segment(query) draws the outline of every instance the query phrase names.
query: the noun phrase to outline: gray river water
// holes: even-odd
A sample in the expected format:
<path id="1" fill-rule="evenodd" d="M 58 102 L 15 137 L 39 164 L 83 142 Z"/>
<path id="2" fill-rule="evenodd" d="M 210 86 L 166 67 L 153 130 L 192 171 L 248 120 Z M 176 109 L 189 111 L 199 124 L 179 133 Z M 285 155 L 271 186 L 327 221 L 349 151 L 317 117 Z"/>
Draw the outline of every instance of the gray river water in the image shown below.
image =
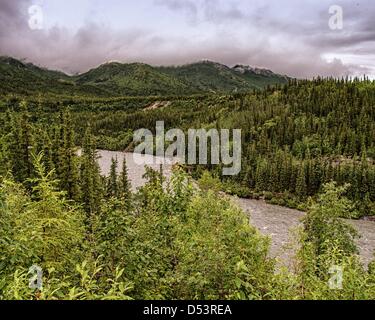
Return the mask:
<path id="1" fill-rule="evenodd" d="M 292 256 L 296 248 L 290 245 L 293 244 L 293 231 L 300 225 L 300 221 L 303 217 L 305 213 L 295 210 L 268 204 L 263 201 L 234 198 L 232 199 L 249 215 L 251 224 L 257 228 L 263 234 L 271 238 L 271 248 L 270 252 L 272 256 L 278 258 L 281 264 L 290 265 Z M 98 161 L 103 175 L 109 175 L 111 163 L 111 159 L 117 157 L 119 164 L 119 171 L 121 171 L 122 162 L 125 155 L 126 157 L 129 176 L 134 190 L 143 185 L 145 181 L 142 177 L 145 171 L 144 165 L 140 165 L 135 161 L 132 153 L 115 152 L 101 150 L 97 151 L 100 157 Z M 375 222 L 369 221 L 363 221 L 351 220 L 348 222 L 355 226 L 362 237 L 358 240 L 361 260 L 366 266 L 374 257 L 375 247 Z M 160 162 L 164 162 L 164 159 L 151 156 L 145 156 L 146 164 L 154 169 L 160 169 Z M 172 166 L 177 161 L 168 161 L 162 165 L 164 174 L 167 178 L 171 176 Z"/>

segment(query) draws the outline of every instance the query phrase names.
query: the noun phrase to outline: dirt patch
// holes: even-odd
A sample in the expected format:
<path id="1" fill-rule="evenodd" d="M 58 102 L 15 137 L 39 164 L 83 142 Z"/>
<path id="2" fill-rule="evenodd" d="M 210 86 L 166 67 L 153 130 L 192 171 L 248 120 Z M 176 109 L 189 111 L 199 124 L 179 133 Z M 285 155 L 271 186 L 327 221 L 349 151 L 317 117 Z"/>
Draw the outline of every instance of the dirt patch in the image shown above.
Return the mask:
<path id="1" fill-rule="evenodd" d="M 155 110 L 160 108 L 164 108 L 169 106 L 172 103 L 169 101 L 157 101 L 153 103 L 144 108 L 144 111 Z"/>

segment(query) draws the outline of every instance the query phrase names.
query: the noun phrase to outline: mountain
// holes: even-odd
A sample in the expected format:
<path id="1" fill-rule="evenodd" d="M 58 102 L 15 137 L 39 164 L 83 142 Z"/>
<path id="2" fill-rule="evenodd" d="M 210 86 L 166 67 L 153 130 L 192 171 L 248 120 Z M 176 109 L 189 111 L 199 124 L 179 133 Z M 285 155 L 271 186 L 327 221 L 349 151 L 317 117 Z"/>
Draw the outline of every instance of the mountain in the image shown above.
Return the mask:
<path id="1" fill-rule="evenodd" d="M 287 77 L 275 74 L 271 71 L 262 73 L 251 72 L 250 70 L 262 70 L 242 66 L 243 70 L 238 66 L 231 68 L 225 65 L 209 61 L 201 61 L 203 62 L 174 67 L 161 67 L 160 69 L 166 73 L 174 76 L 180 79 L 189 85 L 199 91 L 231 92 L 240 91 L 248 91 L 254 89 L 261 89 L 268 85 L 273 85 L 289 82 Z"/>
<path id="2" fill-rule="evenodd" d="M 53 71 L 43 68 L 8 57 L 0 57 L 0 94 L 16 94 L 25 95 L 42 93 L 43 94 L 93 96 L 105 97 L 128 96 L 171 95 L 184 95 L 214 92 L 226 93 L 241 92 L 262 88 L 268 85 L 282 84 L 288 81 L 287 77 L 276 74 L 269 70 L 254 68 L 247 66 L 237 65 L 232 68 L 215 62 L 205 61 L 181 66 L 165 67 L 154 67 L 146 64 L 138 63 L 124 64 L 116 62 L 106 63 L 79 75 L 70 76 L 58 71 Z"/>
<path id="3" fill-rule="evenodd" d="M 85 85 L 81 86 L 77 86 L 73 78 L 59 71 L 53 71 L 36 66 L 30 63 L 25 63 L 10 57 L 0 57 L 0 94 L 15 94 L 26 95 L 40 93 L 46 93 L 59 95 L 63 94 L 70 95 L 81 95 L 104 96 L 109 95 L 109 92 L 105 92 L 99 88 L 92 87 Z"/>
<path id="4" fill-rule="evenodd" d="M 125 64 L 112 62 L 104 64 L 83 74 L 76 77 L 75 78 L 76 83 L 80 85 L 88 85 L 98 87 L 110 92 L 115 95 L 126 95 L 135 96 L 179 94 L 190 93 L 194 93 L 193 89 L 175 77 L 164 73 L 157 68 L 144 64 L 139 63 Z"/>
<path id="5" fill-rule="evenodd" d="M 276 83 L 286 83 L 292 78 L 282 75 L 276 74 L 270 70 L 266 69 L 259 68 L 255 68 L 248 66 L 241 65 L 237 65 L 232 68 L 236 73 L 241 74 L 248 82 L 252 83 L 256 86 L 263 87 L 268 85 L 272 85 Z"/>

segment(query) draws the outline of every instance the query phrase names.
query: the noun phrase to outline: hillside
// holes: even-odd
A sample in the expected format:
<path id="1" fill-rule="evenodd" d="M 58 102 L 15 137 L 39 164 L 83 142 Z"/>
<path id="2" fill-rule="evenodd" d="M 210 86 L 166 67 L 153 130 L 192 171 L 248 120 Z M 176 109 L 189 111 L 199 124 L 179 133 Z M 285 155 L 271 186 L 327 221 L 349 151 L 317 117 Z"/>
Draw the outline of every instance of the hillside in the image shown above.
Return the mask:
<path id="1" fill-rule="evenodd" d="M 183 95 L 218 92 L 224 93 L 241 92 L 262 88 L 268 85 L 287 83 L 288 78 L 266 70 L 258 72 L 260 70 L 245 66 L 236 66 L 232 68 L 213 62 L 206 61 L 182 66 L 170 67 L 154 67 L 146 64 L 136 63 L 129 64 L 113 63 L 106 63 L 85 73 L 75 76 L 70 76 L 60 72 L 41 68 L 30 63 L 25 63 L 10 57 L 0 57 L 0 94 L 4 95 L 9 94 L 29 95 L 34 94 L 46 94 L 76 96 L 98 96 L 102 97 L 168 95 Z"/>
<path id="2" fill-rule="evenodd" d="M 110 94 L 104 91 L 100 88 L 96 88 L 85 85 L 81 85 L 77 86 L 73 78 L 61 72 L 41 68 L 30 63 L 25 63 L 9 57 L 0 57 L 0 95 L 13 94 L 27 95 L 39 93 L 77 95 L 89 95 L 106 96 Z"/>
<path id="3" fill-rule="evenodd" d="M 202 62 L 174 67 L 161 67 L 160 69 L 166 73 L 175 76 L 191 86 L 196 88 L 196 90 L 201 91 L 229 92 L 244 91 L 248 91 L 254 89 L 260 89 L 267 86 L 287 82 L 289 78 L 275 74 L 271 71 L 258 74 L 250 70 L 259 70 L 246 66 L 246 71 L 242 71 L 237 65 L 233 68 L 217 63 L 209 61 L 204 61 Z"/>
<path id="4" fill-rule="evenodd" d="M 157 95 L 180 94 L 188 94 L 196 91 L 188 85 L 181 82 L 178 78 L 168 75 L 149 65 L 138 63 L 127 64 L 115 63 L 107 63 L 100 66 L 74 78 L 77 84 L 82 85 L 91 85 L 98 88 L 102 88 L 110 92 L 114 95 L 123 95 L 138 96 Z"/>

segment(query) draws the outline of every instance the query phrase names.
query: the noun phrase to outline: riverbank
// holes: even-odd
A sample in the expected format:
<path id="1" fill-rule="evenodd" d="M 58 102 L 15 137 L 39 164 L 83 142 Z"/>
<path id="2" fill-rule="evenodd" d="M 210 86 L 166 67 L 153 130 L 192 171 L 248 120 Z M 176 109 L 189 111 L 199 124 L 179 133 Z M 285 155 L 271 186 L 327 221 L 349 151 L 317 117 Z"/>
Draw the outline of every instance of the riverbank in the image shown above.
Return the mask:
<path id="1" fill-rule="evenodd" d="M 271 238 L 271 243 L 270 254 L 274 257 L 278 258 L 282 264 L 290 265 L 293 256 L 294 250 L 290 247 L 293 242 L 293 237 L 291 237 L 291 232 L 300 225 L 301 220 L 306 213 L 296 210 L 269 204 L 262 200 L 254 200 L 231 197 L 250 217 L 250 223 L 258 229 L 263 234 Z M 142 177 L 145 172 L 144 165 L 137 164 L 133 157 L 132 153 L 115 152 L 103 150 L 98 150 L 99 157 L 98 161 L 103 175 L 108 175 L 110 170 L 111 163 L 111 159 L 117 157 L 119 164 L 119 170 L 122 170 L 121 164 L 124 156 L 126 156 L 129 178 L 132 183 L 132 187 L 134 191 L 146 182 Z M 361 261 L 366 265 L 374 258 L 375 246 L 375 222 L 362 220 L 346 220 L 350 223 L 359 231 L 361 237 L 357 242 L 360 252 Z M 145 160 L 148 165 L 157 171 L 164 159 L 149 155 L 145 155 Z M 172 175 L 173 161 L 163 165 L 163 173 L 168 178 Z"/>

